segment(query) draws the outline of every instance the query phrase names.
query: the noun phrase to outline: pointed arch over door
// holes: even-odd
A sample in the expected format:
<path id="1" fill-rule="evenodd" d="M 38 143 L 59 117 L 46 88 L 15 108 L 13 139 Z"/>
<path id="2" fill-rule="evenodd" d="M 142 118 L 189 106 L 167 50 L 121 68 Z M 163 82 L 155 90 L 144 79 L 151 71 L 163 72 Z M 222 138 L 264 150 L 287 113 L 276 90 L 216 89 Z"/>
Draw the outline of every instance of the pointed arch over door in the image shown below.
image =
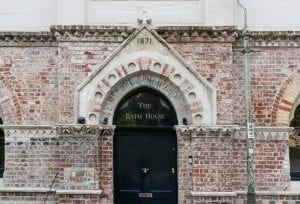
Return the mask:
<path id="1" fill-rule="evenodd" d="M 169 97 L 173 105 L 177 102 L 172 99 L 180 95 L 185 104 L 181 105 L 184 108 L 174 106 L 178 112 L 182 117 L 178 120 L 180 124 L 183 117 L 187 118 L 189 124 L 194 125 L 216 125 L 216 91 L 209 82 L 195 71 L 195 68 L 190 67 L 186 61 L 166 42 L 156 32 L 145 25 L 142 25 L 119 47 L 77 88 L 77 116 L 85 117 L 88 124 L 99 124 L 104 118 L 108 118 L 108 124 L 112 124 L 112 117 L 115 107 L 110 107 L 107 110 L 107 101 L 111 101 L 110 97 L 113 96 L 112 89 L 127 89 L 122 85 L 134 86 L 133 89 L 154 84 L 161 88 L 153 87 L 159 90 L 165 89 L 167 95 L 172 95 L 175 90 L 177 96 Z M 149 43 L 141 44 L 139 39 L 148 39 Z M 139 80 L 136 86 L 134 79 Z"/>

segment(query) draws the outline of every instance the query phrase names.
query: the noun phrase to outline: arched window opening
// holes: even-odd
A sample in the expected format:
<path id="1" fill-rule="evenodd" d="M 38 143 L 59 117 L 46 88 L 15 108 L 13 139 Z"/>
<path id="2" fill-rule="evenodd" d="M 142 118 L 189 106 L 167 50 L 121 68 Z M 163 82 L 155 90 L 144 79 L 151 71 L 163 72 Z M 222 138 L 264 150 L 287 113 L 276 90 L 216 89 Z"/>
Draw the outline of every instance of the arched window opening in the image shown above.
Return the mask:
<path id="1" fill-rule="evenodd" d="M 5 144 L 4 133 L 3 129 L 0 128 L 0 178 L 4 177 L 3 176 L 5 161 Z M 3 121 L 1 117 L 0 119 L 0 125 L 4 124 L 3 123 Z"/>
<path id="2" fill-rule="evenodd" d="M 294 117 L 291 122 L 290 126 L 293 127 L 294 127 L 294 131 L 292 135 L 290 136 L 289 141 L 289 146 L 290 162 L 291 180 L 298 181 L 300 181 L 300 105 L 298 105 L 295 111 L 294 116 Z"/>

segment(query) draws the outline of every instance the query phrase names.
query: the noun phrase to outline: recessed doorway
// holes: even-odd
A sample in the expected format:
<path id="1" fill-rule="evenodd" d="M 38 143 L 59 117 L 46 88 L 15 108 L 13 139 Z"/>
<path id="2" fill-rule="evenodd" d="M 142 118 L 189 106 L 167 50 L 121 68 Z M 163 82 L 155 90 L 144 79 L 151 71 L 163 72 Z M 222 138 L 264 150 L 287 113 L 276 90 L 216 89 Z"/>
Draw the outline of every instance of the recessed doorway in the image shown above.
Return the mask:
<path id="1" fill-rule="evenodd" d="M 176 134 L 173 128 L 177 123 L 176 114 L 171 104 L 162 94 L 158 93 L 151 89 L 145 88 L 134 91 L 124 98 L 119 104 L 116 110 L 113 123 L 117 126 L 114 137 L 114 196 L 115 204 L 177 204 L 177 143 Z"/>

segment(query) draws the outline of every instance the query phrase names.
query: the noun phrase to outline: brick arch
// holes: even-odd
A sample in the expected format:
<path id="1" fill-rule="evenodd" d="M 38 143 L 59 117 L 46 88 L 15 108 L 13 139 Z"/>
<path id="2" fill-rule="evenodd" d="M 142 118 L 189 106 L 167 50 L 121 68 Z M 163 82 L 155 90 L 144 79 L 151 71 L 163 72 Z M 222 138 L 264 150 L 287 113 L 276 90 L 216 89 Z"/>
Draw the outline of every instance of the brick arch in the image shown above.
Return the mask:
<path id="1" fill-rule="evenodd" d="M 21 124 L 22 120 L 21 113 L 21 107 L 18 99 L 15 95 L 11 94 L 14 93 L 9 81 L 9 80 L 4 77 L 0 75 L 0 104 L 2 111 L 2 119 L 5 125 L 6 124 Z"/>
<path id="2" fill-rule="evenodd" d="M 273 112 L 273 119 L 272 117 L 273 122 L 277 125 L 283 125 L 288 126 L 290 122 L 291 118 L 292 120 L 293 111 L 298 104 L 295 104 L 298 102 L 299 104 L 299 100 L 296 100 L 300 97 L 300 73 L 298 72 L 297 74 L 291 77 L 287 80 L 286 81 L 278 93 L 274 103 L 273 109 L 272 114 Z"/>
<path id="3" fill-rule="evenodd" d="M 119 100 L 126 94 L 123 93 L 128 93 L 136 88 L 146 86 L 154 89 L 165 95 L 173 105 L 177 113 L 179 125 L 184 117 L 188 119 L 190 124 L 214 125 L 216 120 L 215 101 L 215 91 L 205 83 L 187 68 L 170 64 L 161 59 L 160 60 L 146 57 L 141 57 L 132 59 L 125 63 L 120 64 L 113 67 L 105 67 L 87 83 L 78 90 L 78 116 L 84 116 L 89 124 L 99 124 L 105 116 L 109 118 L 109 124 L 112 124 L 112 116 Z"/>

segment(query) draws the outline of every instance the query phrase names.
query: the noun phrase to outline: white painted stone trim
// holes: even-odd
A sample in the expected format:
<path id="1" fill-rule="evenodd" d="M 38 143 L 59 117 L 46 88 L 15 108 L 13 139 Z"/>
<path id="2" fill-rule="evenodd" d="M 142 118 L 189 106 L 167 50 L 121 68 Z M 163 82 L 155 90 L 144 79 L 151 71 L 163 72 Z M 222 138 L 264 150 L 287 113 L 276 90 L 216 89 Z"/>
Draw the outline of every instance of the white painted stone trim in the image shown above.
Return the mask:
<path id="1" fill-rule="evenodd" d="M 256 191 L 255 193 L 256 195 L 265 196 L 281 196 L 279 195 L 286 196 L 295 196 L 300 195 L 300 192 L 298 191 Z M 240 194 L 247 194 L 247 192 L 245 191 L 238 191 L 235 193 Z"/>
<path id="2" fill-rule="evenodd" d="M 291 181 L 291 184 L 289 190 L 292 191 L 300 192 L 300 181 Z"/>
<path id="3" fill-rule="evenodd" d="M 88 124 L 95 124 L 101 122 L 101 118 L 108 117 L 108 123 L 112 125 L 112 116 L 114 107 L 110 107 L 108 111 L 103 105 L 107 99 L 113 87 L 116 87 L 125 81 L 128 81 L 132 76 L 141 75 L 153 76 L 160 80 L 163 84 L 166 80 L 179 88 L 186 99 L 189 109 L 189 116 L 191 124 L 212 125 L 216 125 L 216 91 L 213 86 L 209 83 L 205 79 L 192 69 L 184 59 L 160 36 L 148 26 L 144 24 L 133 33 L 81 84 L 76 90 L 75 98 L 76 104 L 75 114 L 76 118 L 80 116 L 86 118 Z M 137 42 L 133 39 L 137 39 L 142 36 L 153 37 L 152 41 L 146 48 L 142 46 L 137 46 Z M 162 66 L 159 68 L 154 67 L 155 62 Z M 130 63 L 135 66 L 130 68 Z M 95 98 L 97 93 L 100 98 Z M 143 84 L 140 86 L 146 86 L 149 84 Z M 118 103 L 116 100 L 114 105 Z M 170 100 L 171 104 L 174 101 Z"/>
<path id="4" fill-rule="evenodd" d="M 101 190 L 59 190 L 53 189 L 49 190 L 49 188 L 31 188 L 25 187 L 17 188 L 11 187 L 7 188 L 3 187 L 4 188 L 0 188 L 0 192 L 15 193 L 41 193 L 54 192 L 59 195 L 63 194 L 68 195 L 101 195 L 103 191 Z"/>
<path id="5" fill-rule="evenodd" d="M 33 129 L 37 130 L 46 129 L 53 129 L 54 127 L 55 126 L 43 125 L 0 125 L 0 128 L 5 129 Z"/>
<path id="6" fill-rule="evenodd" d="M 41 193 L 52 192 L 56 192 L 56 190 L 55 189 L 49 190 L 49 188 L 34 188 L 22 187 L 18 188 L 14 187 L 7 187 L 9 188 L 2 187 L 4 188 L 0 188 L 0 192 L 9 192 L 14 193 L 16 192 L 21 193 L 25 192 L 23 193 Z"/>
<path id="7" fill-rule="evenodd" d="M 245 191 L 227 192 L 198 192 L 190 191 L 190 195 L 193 197 L 235 197 L 240 194 L 247 194 L 247 192 Z M 255 192 L 256 195 L 267 196 L 299 196 L 300 194 L 300 192 L 298 191 L 259 191 Z"/>
<path id="8" fill-rule="evenodd" d="M 56 194 L 61 195 L 61 194 L 68 195 L 100 195 L 102 194 L 102 190 L 58 190 L 57 189 Z"/>
<path id="9" fill-rule="evenodd" d="M 217 196 L 220 197 L 218 196 L 227 197 L 234 197 L 238 194 L 235 192 L 198 192 L 190 191 L 190 195 L 193 197 L 213 197 Z"/>
<path id="10" fill-rule="evenodd" d="M 271 127 L 267 127 L 259 126 L 255 127 L 254 125 L 254 130 L 258 132 L 264 132 L 271 131 L 282 132 L 291 131 L 294 129 L 291 127 L 287 126 Z"/>

